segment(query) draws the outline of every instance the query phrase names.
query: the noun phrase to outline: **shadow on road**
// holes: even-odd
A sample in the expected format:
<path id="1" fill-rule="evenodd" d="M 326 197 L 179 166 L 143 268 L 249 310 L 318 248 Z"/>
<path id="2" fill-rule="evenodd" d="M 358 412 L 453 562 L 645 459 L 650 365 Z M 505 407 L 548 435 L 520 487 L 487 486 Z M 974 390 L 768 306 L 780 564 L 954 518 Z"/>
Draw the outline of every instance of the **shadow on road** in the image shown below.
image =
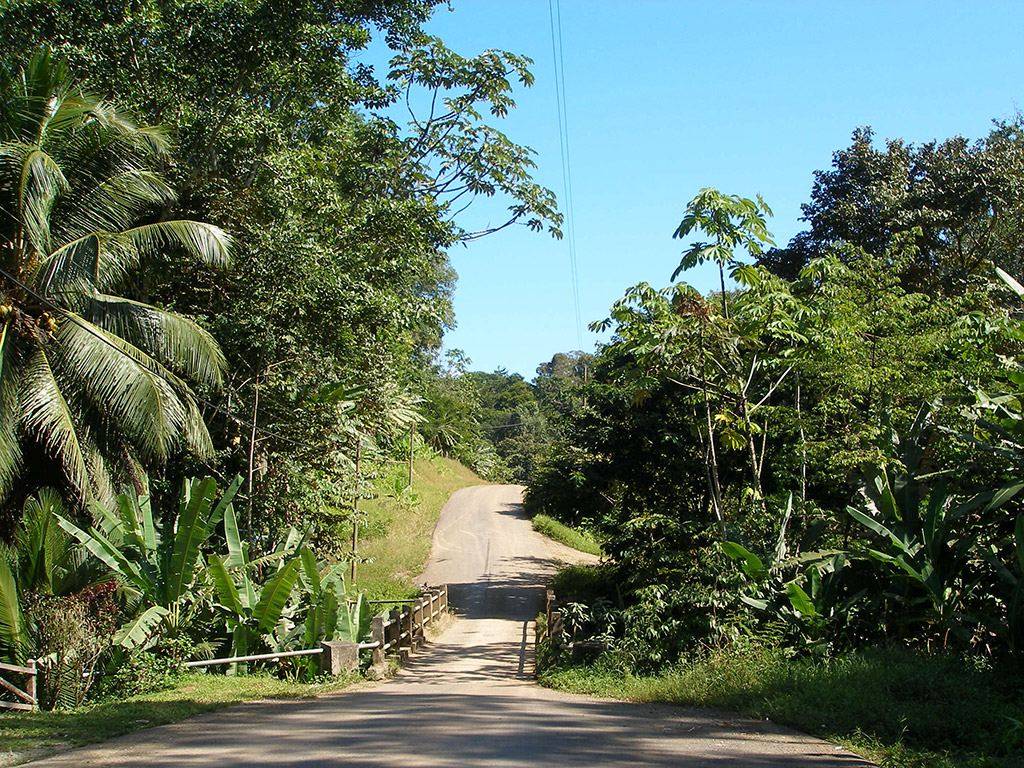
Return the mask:
<path id="1" fill-rule="evenodd" d="M 504 766 L 550 765 L 571 768 L 578 766 L 677 768 L 712 766 L 779 768 L 779 756 L 759 756 L 748 751 L 753 734 L 722 720 L 691 716 L 687 711 L 624 703 L 580 699 L 564 702 L 544 702 L 544 709 L 524 707 L 522 698 L 511 691 L 508 696 L 480 693 L 415 692 L 385 686 L 370 696 L 331 695 L 315 702 L 258 704 L 239 708 L 217 716 L 218 758 L 207 753 L 210 735 L 203 726 L 175 734 L 173 745 L 162 745 L 159 757 L 147 759 L 149 768 L 223 765 L 224 755 L 249 755 L 244 765 L 307 768 L 353 764 L 369 768 L 411 764 L 420 768 L 491 765 L 498 754 Z M 837 768 L 867 765 L 851 754 L 803 755 L 798 751 L 792 756 L 809 768 Z M 688 755 L 687 741 L 707 739 L 717 747 L 712 754 Z M 260 722 L 261 739 L 259 752 L 251 752 L 253 721 Z M 340 722 L 336 713 L 351 700 L 351 716 Z M 786 740 L 787 735 L 767 724 L 762 732 Z"/>

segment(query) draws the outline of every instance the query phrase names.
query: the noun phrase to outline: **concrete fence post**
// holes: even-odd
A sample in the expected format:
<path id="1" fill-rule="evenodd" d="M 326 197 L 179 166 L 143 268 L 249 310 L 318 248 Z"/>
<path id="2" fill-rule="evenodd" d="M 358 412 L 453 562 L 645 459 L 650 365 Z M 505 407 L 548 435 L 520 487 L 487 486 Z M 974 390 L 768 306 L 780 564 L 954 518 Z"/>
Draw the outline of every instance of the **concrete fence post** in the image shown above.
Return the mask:
<path id="1" fill-rule="evenodd" d="M 390 626 L 388 634 L 389 642 L 392 652 L 396 652 L 400 646 L 401 630 L 401 611 L 396 608 L 389 611 Z"/>
<path id="2" fill-rule="evenodd" d="M 371 639 L 378 644 L 372 651 L 372 662 L 373 666 L 383 665 L 385 652 L 384 650 L 385 640 L 384 622 L 385 618 L 383 614 L 379 614 L 371 619 Z"/>
<path id="3" fill-rule="evenodd" d="M 413 606 L 413 623 L 415 634 L 415 641 L 421 645 L 425 637 L 425 625 L 423 617 L 423 600 L 421 596 Z"/>
<path id="4" fill-rule="evenodd" d="M 359 667 L 359 644 L 347 641 L 322 641 L 321 645 L 323 652 L 320 656 L 320 670 L 322 674 L 338 675 L 354 671 Z"/>
<path id="5" fill-rule="evenodd" d="M 403 612 L 402 620 L 403 628 L 403 632 L 407 632 L 408 638 L 408 645 L 410 653 L 414 650 L 414 624 L 413 611 L 411 606 L 406 606 Z"/>

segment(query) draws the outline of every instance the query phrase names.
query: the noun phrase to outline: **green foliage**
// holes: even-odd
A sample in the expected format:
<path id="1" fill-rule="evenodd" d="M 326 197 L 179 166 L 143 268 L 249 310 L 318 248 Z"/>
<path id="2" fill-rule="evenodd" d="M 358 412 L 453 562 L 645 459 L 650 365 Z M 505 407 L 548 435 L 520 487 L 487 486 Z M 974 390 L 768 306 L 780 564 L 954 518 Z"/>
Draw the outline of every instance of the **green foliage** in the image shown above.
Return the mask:
<path id="1" fill-rule="evenodd" d="M 70 500 L 80 506 L 93 499 L 112 500 L 115 478 L 139 478 L 139 463 L 164 462 L 179 445 L 199 455 L 210 455 L 213 446 L 186 381 L 211 389 L 222 385 L 225 361 L 215 340 L 192 321 L 158 307 L 112 295 L 149 260 L 168 251 L 214 265 L 227 264 L 230 239 L 219 227 L 186 219 L 172 220 L 163 215 L 175 200 L 174 190 L 152 168 L 168 157 L 168 144 L 162 131 L 139 126 L 112 105 L 74 86 L 67 67 L 43 48 L 18 70 L 5 69 L 0 84 L 0 341 L 0 504 L 9 532 L 26 497 L 42 483 L 59 478 Z"/>
<path id="2" fill-rule="evenodd" d="M 237 477 L 216 503 L 216 482 L 211 478 L 187 480 L 183 485 L 178 514 L 169 529 L 157 526 L 148 497 L 121 494 L 116 513 L 97 504 L 93 506 L 94 524 L 86 531 L 65 518 L 57 517 L 59 525 L 113 572 L 123 577 L 136 593 L 137 601 L 133 618 L 121 628 L 116 642 L 128 650 L 148 644 L 155 636 L 166 634 L 174 635 L 189 622 L 202 599 L 195 589 L 201 565 L 201 549 L 220 521 L 233 512 L 232 500 L 241 482 Z"/>
<path id="3" fill-rule="evenodd" d="M 767 718 L 839 744 L 879 764 L 903 768 L 988 766 L 1009 768 L 1024 759 L 1020 742 L 1014 740 L 1014 724 L 1024 706 L 1014 671 L 948 654 L 940 655 L 899 648 L 869 649 L 825 659 L 794 659 L 785 652 L 757 646 L 745 651 L 733 648 L 698 655 L 656 676 L 637 676 L 608 656 L 592 666 L 561 667 L 544 670 L 540 680 L 546 685 L 568 691 L 647 702 L 662 702 L 740 712 L 758 719 Z"/>
<path id="4" fill-rule="evenodd" d="M 533 516 L 532 526 L 535 531 L 575 549 L 591 554 L 599 556 L 603 554 L 600 544 L 586 529 L 575 529 L 565 525 L 554 519 L 542 514 Z"/>
<path id="5" fill-rule="evenodd" d="M 883 149 L 875 146 L 874 135 L 869 127 L 855 129 L 850 146 L 835 153 L 831 170 L 816 172 L 810 202 L 802 207 L 810 229 L 796 236 L 787 248 L 768 252 L 761 261 L 777 274 L 792 277 L 812 259 L 824 255 L 832 245 L 847 243 L 882 258 L 895 236 L 910 235 L 916 254 L 909 262 L 891 266 L 907 290 L 954 296 L 986 275 L 992 263 L 1020 273 L 1020 209 L 1019 180 L 1024 169 L 1019 115 L 1013 121 L 997 121 L 987 138 L 972 144 L 960 136 L 918 145 L 888 139 Z"/>
<path id="6" fill-rule="evenodd" d="M 515 89 L 532 84 L 528 59 L 502 50 L 461 57 L 421 30 L 437 0 L 375 1 L 342 7 L 324 0 L 243 4 L 204 0 L 176 6 L 153 1 L 97 9 L 79 0 L 19 0 L 0 11 L 0 31 L 10 44 L 0 56 L 9 70 L 42 41 L 51 45 L 89 85 L 166 128 L 176 141 L 162 162 L 184 209 L 194 218 L 229 226 L 235 238 L 233 271 L 225 275 L 166 257 L 125 286 L 131 299 L 167 306 L 194 318 L 218 339 L 232 373 L 224 380 L 224 410 L 208 413 L 214 455 L 224 475 L 242 474 L 247 480 L 245 526 L 260 536 L 275 536 L 298 519 L 316 519 L 319 543 L 336 550 L 344 511 L 362 490 L 353 465 L 358 446 L 372 444 L 389 453 L 405 435 L 395 414 L 408 411 L 424 388 L 419 378 L 454 321 L 450 300 L 455 278 L 444 249 L 515 224 L 560 235 L 553 194 L 532 182 L 533 152 L 499 131 L 499 123 L 514 106 Z M 465 208 L 479 196 L 506 199 L 508 217 L 482 228 L 471 226 Z M 181 478 L 202 472 L 190 459 L 171 458 L 167 486 L 152 488 L 160 507 Z M 391 63 L 378 73 L 359 59 L 374 37 L 393 52 Z M 469 441 L 468 457 L 500 474 L 503 469 L 481 442 Z M 441 419 L 439 448 L 450 451 L 457 426 Z M 352 394 L 344 402 L 317 397 L 327 382 Z"/>
<path id="7" fill-rule="evenodd" d="M 115 601 L 113 597 L 114 584 L 107 585 L 66 596 L 31 594 L 25 600 L 25 614 L 32 642 L 32 652 L 38 664 L 37 693 L 40 707 L 44 709 L 71 709 L 83 704 L 95 678 L 94 672 L 100 659 L 108 650 L 116 627 Z"/>
<path id="8" fill-rule="evenodd" d="M 870 247 L 832 241 L 790 281 L 736 260 L 733 248 L 756 253 L 766 238 L 762 204 L 703 190 L 692 203 L 677 235 L 703 229 L 712 241 L 694 245 L 681 267 L 714 258 L 723 270 L 721 302 L 702 297 L 684 282 L 659 291 L 644 283 L 630 288 L 595 330 L 614 330 L 583 390 L 582 404 L 560 426 L 560 438 L 544 458 L 526 494 L 527 508 L 569 522 L 593 520 L 602 537 L 612 578 L 603 593 L 574 598 L 569 624 L 577 639 L 601 638 L 622 668 L 656 670 L 704 646 L 743 646 L 753 635 L 793 653 L 826 656 L 878 642 L 898 642 L 1006 657 L 1020 646 L 1021 608 L 1015 530 L 1024 454 L 1018 397 L 985 394 L 983 389 L 1014 381 L 1020 330 L 993 299 L 999 292 L 977 280 L 964 282 L 959 293 L 916 292 L 909 278 L 922 256 L 919 228 L 900 230 Z M 739 288 L 726 294 L 723 268 L 730 264 Z"/>

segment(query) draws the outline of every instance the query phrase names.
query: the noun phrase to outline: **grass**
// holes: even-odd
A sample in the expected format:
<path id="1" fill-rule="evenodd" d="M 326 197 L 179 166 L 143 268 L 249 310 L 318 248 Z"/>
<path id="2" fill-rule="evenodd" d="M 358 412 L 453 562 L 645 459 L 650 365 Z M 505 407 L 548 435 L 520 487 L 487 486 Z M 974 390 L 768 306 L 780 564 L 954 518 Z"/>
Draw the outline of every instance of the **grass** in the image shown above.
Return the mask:
<path id="1" fill-rule="evenodd" d="M 190 674 L 181 677 L 175 686 L 167 690 L 115 700 L 100 701 L 69 711 L 6 712 L 0 715 L 0 766 L 13 766 L 73 747 L 99 742 L 141 729 L 183 720 L 202 713 L 253 700 L 304 698 L 349 686 L 356 678 L 336 678 L 313 684 L 295 683 L 264 675 L 234 677 L 212 674 Z"/>
<path id="2" fill-rule="evenodd" d="M 406 465 L 395 465 L 392 471 L 378 482 L 379 497 L 361 504 L 367 513 L 368 521 L 359 549 L 360 555 L 369 561 L 358 564 L 356 588 L 365 591 L 369 599 L 406 599 L 418 594 L 413 580 L 421 573 L 429 555 L 432 533 L 442 508 L 452 493 L 460 489 L 485 482 L 456 461 L 436 456 L 414 460 L 412 493 L 396 493 L 395 478 L 399 480 L 399 487 L 404 486 L 408 471 Z"/>
<path id="3" fill-rule="evenodd" d="M 539 514 L 533 517 L 533 529 L 538 532 L 548 537 L 577 550 L 598 556 L 603 556 L 601 547 L 597 540 L 588 532 L 582 529 L 574 529 L 544 514 Z"/>
<path id="4" fill-rule="evenodd" d="M 563 690 L 645 702 L 660 702 L 738 711 L 753 718 L 767 718 L 839 744 L 888 768 L 1007 768 L 1024 765 L 1024 682 L 1017 671 L 979 668 L 962 659 L 902 649 L 869 650 L 825 660 L 788 658 L 782 651 L 764 649 L 745 652 L 717 652 L 694 664 L 682 665 L 659 677 L 637 678 L 607 659 L 591 667 L 553 668 L 541 673 L 542 684 Z"/>

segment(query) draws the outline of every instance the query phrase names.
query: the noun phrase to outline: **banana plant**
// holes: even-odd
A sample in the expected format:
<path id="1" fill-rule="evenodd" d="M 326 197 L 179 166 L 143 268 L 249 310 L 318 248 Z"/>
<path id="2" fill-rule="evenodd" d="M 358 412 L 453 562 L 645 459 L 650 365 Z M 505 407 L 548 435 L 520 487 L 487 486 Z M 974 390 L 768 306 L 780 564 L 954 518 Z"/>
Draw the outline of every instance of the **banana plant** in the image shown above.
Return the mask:
<path id="1" fill-rule="evenodd" d="M 349 598 L 345 580 L 345 564 L 330 565 L 317 561 L 310 549 L 304 548 L 298 553 L 302 566 L 294 596 L 296 605 L 291 617 L 293 622 L 289 627 L 280 622 L 274 636 L 268 640 L 275 650 L 287 650 L 315 648 L 322 640 L 341 640 L 358 643 L 369 635 L 371 615 L 369 605 L 361 593 L 354 598 Z M 296 674 L 311 677 L 316 674 L 318 664 L 314 659 L 307 657 L 296 663 Z"/>
<path id="2" fill-rule="evenodd" d="M 970 634 L 967 625 L 975 622 L 961 611 L 983 576 L 973 564 L 980 555 L 976 533 L 964 521 L 973 511 L 992 511 L 1018 492 L 1020 487 L 1003 489 L 996 493 L 980 493 L 964 500 L 951 495 L 943 478 L 939 477 L 929 489 L 914 475 L 895 475 L 891 470 L 882 468 L 871 480 L 865 489 L 861 508 L 850 506 L 846 510 L 851 517 L 879 538 L 864 549 L 867 555 L 885 566 L 893 587 L 908 606 L 924 610 L 925 616 L 918 616 L 951 634 L 963 642 L 969 642 Z"/>
<path id="3" fill-rule="evenodd" d="M 231 636 L 231 653 L 235 656 L 247 656 L 263 644 L 273 644 L 271 640 L 286 612 L 305 563 L 312 555 L 303 544 L 305 536 L 293 528 L 284 542 L 268 555 L 254 560 L 250 559 L 248 543 L 242 541 L 233 507 L 229 505 L 224 512 L 224 528 L 228 551 L 227 556 L 211 555 L 207 561 L 207 569 L 215 589 L 219 607 L 224 613 L 226 626 Z M 268 566 L 274 568 L 261 586 L 255 576 L 258 569 Z M 329 618 L 325 607 L 323 619 Z"/>
<path id="4" fill-rule="evenodd" d="M 242 481 L 237 476 L 216 504 L 217 486 L 215 480 L 210 477 L 185 481 L 175 522 L 169 531 L 156 524 L 149 496 L 119 495 L 117 510 L 111 510 L 99 504 L 92 504 L 94 523 L 87 531 L 58 515 L 58 524 L 104 564 L 124 578 L 138 598 L 138 608 L 133 618 L 121 627 L 114 639 L 115 643 L 129 650 L 150 644 L 159 634 L 174 634 L 187 622 L 199 600 L 194 588 L 201 571 L 201 548 L 228 512 L 233 516 L 232 500 Z"/>
<path id="5" fill-rule="evenodd" d="M 729 541 L 721 543 L 722 552 L 739 563 L 741 569 L 756 586 L 756 592 L 739 598 L 748 606 L 786 624 L 812 650 L 821 643 L 826 624 L 837 617 L 844 616 L 865 592 L 844 596 L 840 581 L 842 573 L 849 563 L 849 554 L 838 550 L 816 551 L 790 556 L 786 540 L 786 530 L 793 511 L 793 498 L 791 493 L 782 520 L 774 549 L 763 559 L 737 542 Z"/>

